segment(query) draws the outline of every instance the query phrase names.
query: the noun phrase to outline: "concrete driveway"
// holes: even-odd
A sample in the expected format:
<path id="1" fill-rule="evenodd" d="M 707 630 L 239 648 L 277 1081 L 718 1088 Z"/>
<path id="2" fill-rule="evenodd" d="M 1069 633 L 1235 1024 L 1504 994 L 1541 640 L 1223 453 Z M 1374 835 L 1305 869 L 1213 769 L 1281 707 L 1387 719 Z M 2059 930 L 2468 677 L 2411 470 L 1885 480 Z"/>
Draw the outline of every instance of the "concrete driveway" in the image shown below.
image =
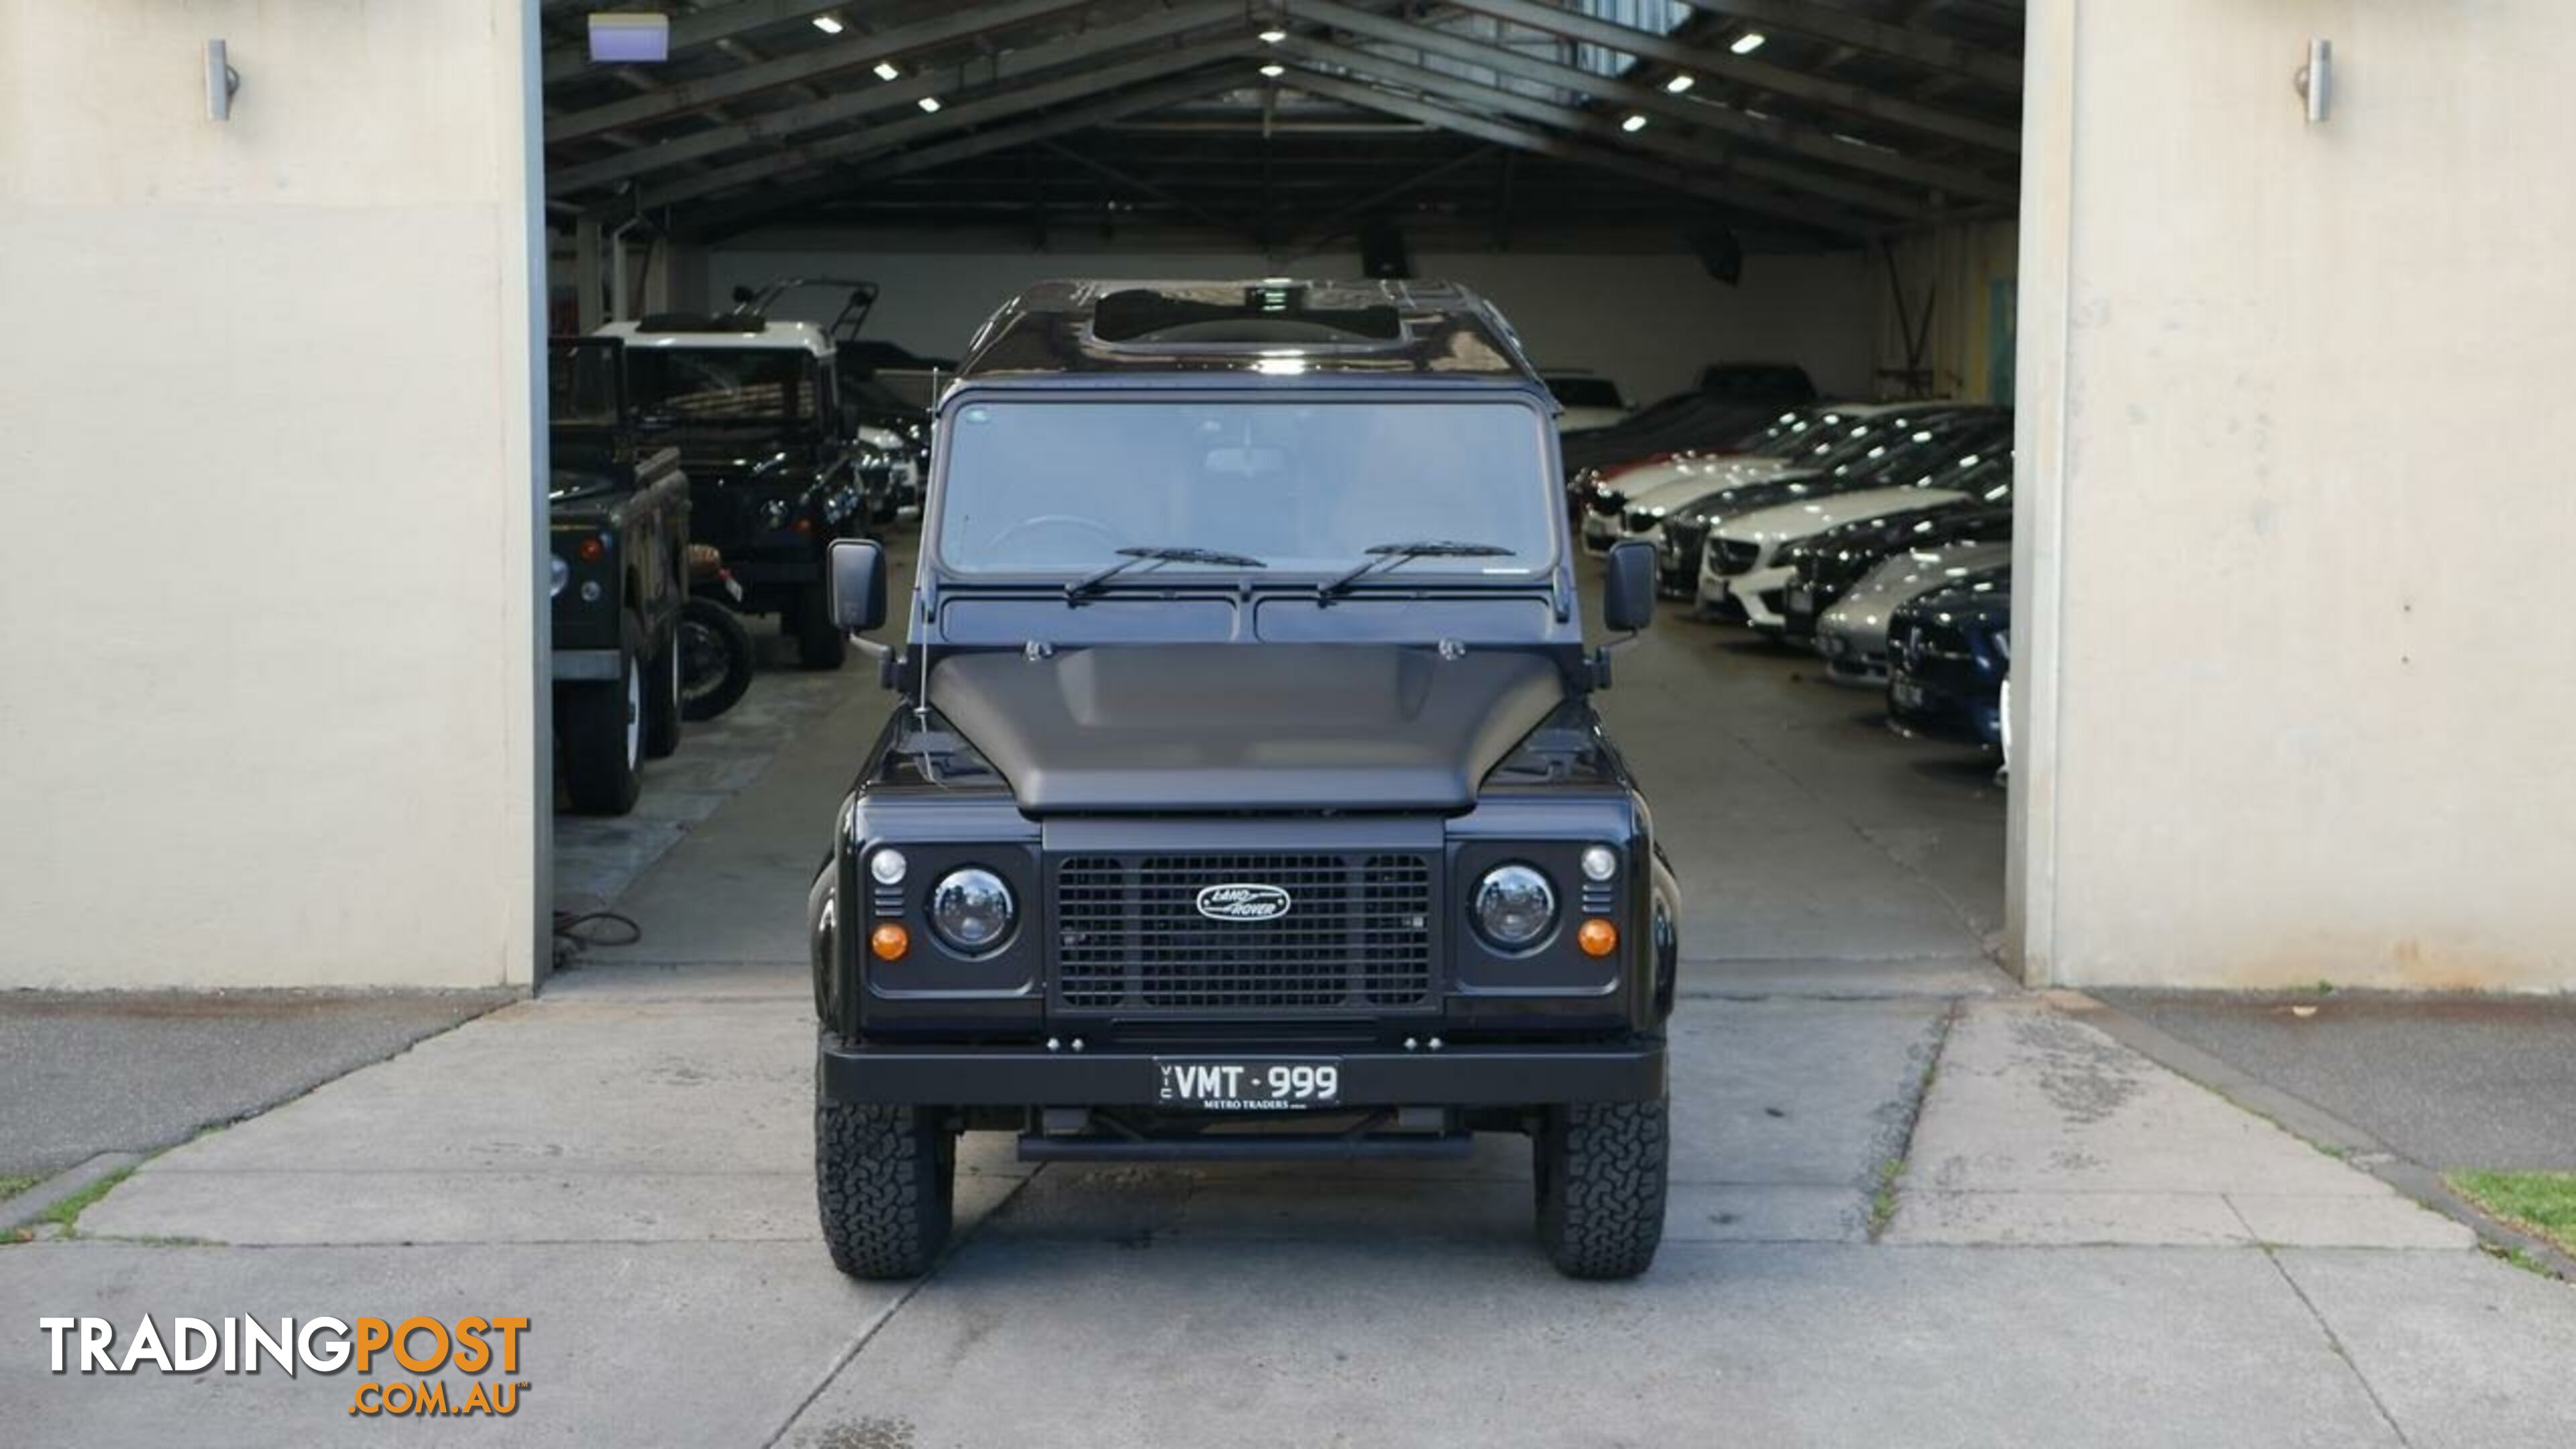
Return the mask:
<path id="1" fill-rule="evenodd" d="M 0 1249 L 0 1394 L 17 1444 L 371 1442 L 874 1445 L 1412 1443 L 2401 1444 L 2564 1445 L 2570 1426 L 2562 1370 L 2576 1352 L 2576 1291 L 2472 1252 L 2468 1232 L 2026 996 L 1693 997 L 1677 1020 L 1675 1184 L 1663 1259 L 1640 1283 L 1590 1286 L 1557 1279 L 1530 1243 L 1527 1154 L 1506 1138 L 1464 1163 L 1210 1169 L 1019 1166 L 1001 1137 L 970 1137 L 960 1198 L 972 1230 L 941 1271 L 919 1285 L 854 1285 L 830 1270 L 811 1213 L 806 986 L 790 968 L 647 966 L 598 969 L 154 1161 L 79 1220 L 79 1238 Z M 49 1375 L 33 1324 L 39 1315 L 526 1316 L 519 1409 L 508 1420 L 353 1418 L 356 1375 Z"/>

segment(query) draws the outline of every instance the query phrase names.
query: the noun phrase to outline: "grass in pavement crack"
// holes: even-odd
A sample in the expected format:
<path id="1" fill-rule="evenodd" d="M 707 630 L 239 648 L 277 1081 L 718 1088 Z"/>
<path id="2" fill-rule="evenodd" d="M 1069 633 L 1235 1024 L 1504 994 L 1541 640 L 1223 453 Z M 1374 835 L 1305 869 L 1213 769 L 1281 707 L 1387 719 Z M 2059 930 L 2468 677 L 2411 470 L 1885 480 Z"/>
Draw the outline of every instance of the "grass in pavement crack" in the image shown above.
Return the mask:
<path id="1" fill-rule="evenodd" d="M 47 1209 L 36 1221 L 58 1227 L 63 1238 L 77 1237 L 77 1220 L 81 1214 L 132 1175 L 135 1169 L 129 1166 L 111 1172 Z"/>
<path id="2" fill-rule="evenodd" d="M 1894 1153 L 1879 1164 L 1867 1221 L 1867 1241 L 1878 1242 L 1891 1225 L 1899 1205 L 1898 1185 L 1911 1156 L 1914 1137 L 1939 1070 L 1940 1062 L 1961 1010 L 1961 1004 L 1954 1000 L 1939 1020 L 1929 1054 L 1920 1077 L 1902 1105 L 1905 1116 Z"/>

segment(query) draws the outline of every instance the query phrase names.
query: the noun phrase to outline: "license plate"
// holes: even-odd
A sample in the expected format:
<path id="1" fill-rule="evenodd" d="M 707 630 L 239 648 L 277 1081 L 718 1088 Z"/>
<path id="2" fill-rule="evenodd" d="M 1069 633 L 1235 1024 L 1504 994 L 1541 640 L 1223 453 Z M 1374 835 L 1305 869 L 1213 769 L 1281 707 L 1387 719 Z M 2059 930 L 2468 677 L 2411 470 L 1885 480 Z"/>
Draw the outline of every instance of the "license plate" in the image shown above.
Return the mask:
<path id="1" fill-rule="evenodd" d="M 1891 682 L 1890 691 L 1893 702 L 1902 707 L 1917 708 L 1923 704 L 1923 691 L 1919 685 L 1909 680 L 1899 679 Z"/>
<path id="2" fill-rule="evenodd" d="M 1326 1058 L 1294 1059 L 1157 1059 L 1159 1102 L 1166 1107 L 1217 1112 L 1304 1110 L 1335 1105 L 1339 1097 L 1339 1060 Z"/>

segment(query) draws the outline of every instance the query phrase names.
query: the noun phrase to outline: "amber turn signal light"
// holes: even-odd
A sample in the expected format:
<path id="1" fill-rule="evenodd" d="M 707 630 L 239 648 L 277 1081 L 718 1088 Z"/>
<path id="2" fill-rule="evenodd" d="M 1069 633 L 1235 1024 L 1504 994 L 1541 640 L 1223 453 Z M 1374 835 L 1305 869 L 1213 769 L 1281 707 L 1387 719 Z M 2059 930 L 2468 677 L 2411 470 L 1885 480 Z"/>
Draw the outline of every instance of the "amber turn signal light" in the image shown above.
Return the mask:
<path id="1" fill-rule="evenodd" d="M 870 936 L 870 948 L 873 955 L 882 960 L 891 961 L 900 959 L 908 953 L 909 943 L 908 931 L 901 924 L 885 923 L 875 927 Z"/>
<path id="2" fill-rule="evenodd" d="M 1578 930 L 1577 940 L 1581 950 L 1590 957 L 1605 957 L 1617 948 L 1618 936 L 1616 928 L 1608 919 L 1592 918 L 1584 921 Z"/>

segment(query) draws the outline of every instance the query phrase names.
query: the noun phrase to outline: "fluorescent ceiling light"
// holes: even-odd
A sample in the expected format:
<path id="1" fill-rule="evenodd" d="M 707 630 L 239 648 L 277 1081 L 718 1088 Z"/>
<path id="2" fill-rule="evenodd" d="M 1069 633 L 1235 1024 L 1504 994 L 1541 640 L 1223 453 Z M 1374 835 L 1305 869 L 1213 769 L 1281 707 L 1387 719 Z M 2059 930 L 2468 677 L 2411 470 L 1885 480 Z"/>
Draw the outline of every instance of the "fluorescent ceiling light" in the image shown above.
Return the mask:
<path id="1" fill-rule="evenodd" d="M 1729 47 L 1730 51 L 1737 55 L 1748 55 L 1762 47 L 1766 43 L 1767 37 L 1764 33 L 1757 31 L 1748 31 L 1737 38 Z"/>
<path id="2" fill-rule="evenodd" d="M 669 18 L 662 14 L 595 12 L 588 17 L 589 58 L 596 63 L 661 63 L 668 59 L 669 37 Z"/>
<path id="3" fill-rule="evenodd" d="M 813 26 L 827 35 L 836 35 L 842 33 L 845 25 L 837 18 L 828 14 L 812 16 Z"/>
<path id="4" fill-rule="evenodd" d="M 919 98 L 917 103 L 920 109 L 926 113 L 937 113 L 941 108 L 941 102 L 935 96 L 926 96 Z"/>
<path id="5" fill-rule="evenodd" d="M 1278 64 L 1272 63 L 1259 66 L 1259 73 L 1265 77 L 1275 79 L 1285 74 L 1285 66 Z"/>
<path id="6" fill-rule="evenodd" d="M 874 72 L 881 80 L 892 81 L 898 78 L 901 74 L 900 70 L 890 61 L 880 61 L 873 68 Z"/>
<path id="7" fill-rule="evenodd" d="M 1635 133 L 1644 129 L 1648 123 L 1648 118 L 1641 114 L 1631 114 L 1621 122 L 1621 128 L 1624 132 Z"/>
<path id="8" fill-rule="evenodd" d="M 1257 38 L 1265 44 L 1279 44 L 1287 38 L 1287 32 L 1274 25 L 1259 32 Z"/>
<path id="9" fill-rule="evenodd" d="M 1678 95 L 1688 91 L 1695 85 L 1695 77 L 1688 74 L 1678 74 L 1667 81 L 1664 88 L 1670 93 Z"/>

